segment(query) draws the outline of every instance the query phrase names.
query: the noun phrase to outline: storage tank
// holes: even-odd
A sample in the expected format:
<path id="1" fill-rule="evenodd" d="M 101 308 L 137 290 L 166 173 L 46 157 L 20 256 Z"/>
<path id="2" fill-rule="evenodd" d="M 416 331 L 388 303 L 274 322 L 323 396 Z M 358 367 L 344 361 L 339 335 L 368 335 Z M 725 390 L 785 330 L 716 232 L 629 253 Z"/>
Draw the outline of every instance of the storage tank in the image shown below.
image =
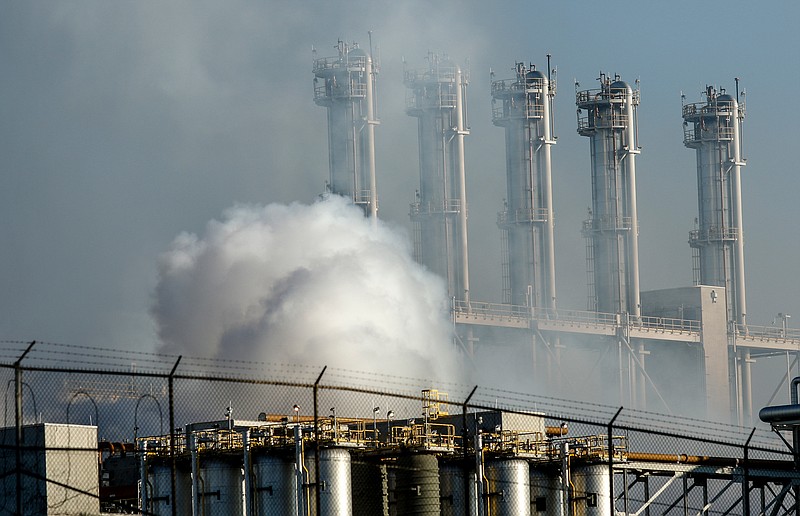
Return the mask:
<path id="1" fill-rule="evenodd" d="M 213 515 L 218 514 L 235 515 L 244 513 L 244 474 L 240 455 L 217 455 L 209 456 L 201 454 L 199 461 L 199 473 L 198 484 L 199 506 L 202 514 Z"/>
<path id="2" fill-rule="evenodd" d="M 574 516 L 611 516 L 610 503 L 610 476 L 608 464 L 592 464 L 572 468 L 571 475 L 571 481 L 574 488 L 573 497 L 579 499 L 573 503 L 574 511 Z"/>
<path id="3" fill-rule="evenodd" d="M 425 453 L 404 453 L 398 457 L 396 464 L 396 484 L 395 491 L 397 515 L 408 516 L 440 516 L 439 466 L 437 456 Z"/>
<path id="4" fill-rule="evenodd" d="M 379 516 L 388 516 L 388 495 L 387 466 L 376 461 L 351 456 L 351 475 L 352 491 L 353 513 L 357 515 L 365 514 Z"/>
<path id="5" fill-rule="evenodd" d="M 476 516 L 475 489 L 475 475 L 473 470 L 466 470 L 467 477 L 465 480 L 465 469 L 461 461 L 453 461 L 445 460 L 440 462 L 440 507 L 442 516 Z"/>
<path id="6" fill-rule="evenodd" d="M 485 472 L 488 488 L 487 492 L 489 512 L 492 516 L 529 516 L 531 512 L 531 495 L 529 465 L 524 459 L 497 459 L 486 462 Z"/>
<path id="7" fill-rule="evenodd" d="M 171 463 L 165 460 L 150 459 L 147 466 L 147 483 L 146 487 L 147 491 L 148 510 L 154 515 L 163 516 L 171 516 L 173 503 L 171 491 L 172 473 Z M 190 471 L 188 461 L 182 460 L 177 463 L 175 478 L 176 492 L 176 498 L 174 502 L 178 514 L 192 514 L 192 492 Z"/>
<path id="8" fill-rule="evenodd" d="M 348 450 L 341 448 L 322 448 L 319 453 L 320 511 L 319 516 L 353 516 L 351 469 L 351 457 Z M 309 483 L 314 483 L 316 478 L 315 450 L 305 452 L 305 466 L 308 472 Z M 312 486 L 308 491 L 308 498 L 309 511 L 312 516 L 316 516 L 316 489 Z"/>
<path id="9" fill-rule="evenodd" d="M 276 516 L 297 514 L 297 484 L 293 459 L 280 455 L 261 453 L 254 453 L 252 458 L 253 496 L 256 514 L 260 516 Z"/>
<path id="10" fill-rule="evenodd" d="M 557 516 L 560 514 L 562 499 L 561 480 L 560 473 L 554 468 L 546 468 L 531 466 L 529 480 L 530 488 L 531 516 Z"/>

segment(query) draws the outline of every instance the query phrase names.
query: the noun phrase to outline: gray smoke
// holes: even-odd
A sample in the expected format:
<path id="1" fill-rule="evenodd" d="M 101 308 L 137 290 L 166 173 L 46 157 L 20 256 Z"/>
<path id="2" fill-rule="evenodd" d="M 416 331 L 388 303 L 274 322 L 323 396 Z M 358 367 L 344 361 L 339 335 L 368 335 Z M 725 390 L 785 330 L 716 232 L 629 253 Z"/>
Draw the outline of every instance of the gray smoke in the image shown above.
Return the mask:
<path id="1" fill-rule="evenodd" d="M 362 216 L 362 212 L 337 196 L 309 205 L 237 206 L 226 211 L 221 221 L 211 221 L 201 236 L 185 233 L 178 236 L 161 259 L 153 312 L 164 352 L 278 363 L 321 365 L 447 381 L 457 380 L 458 357 L 453 345 L 445 289 L 441 280 L 414 263 L 405 237 L 379 221 L 376 226 Z"/>

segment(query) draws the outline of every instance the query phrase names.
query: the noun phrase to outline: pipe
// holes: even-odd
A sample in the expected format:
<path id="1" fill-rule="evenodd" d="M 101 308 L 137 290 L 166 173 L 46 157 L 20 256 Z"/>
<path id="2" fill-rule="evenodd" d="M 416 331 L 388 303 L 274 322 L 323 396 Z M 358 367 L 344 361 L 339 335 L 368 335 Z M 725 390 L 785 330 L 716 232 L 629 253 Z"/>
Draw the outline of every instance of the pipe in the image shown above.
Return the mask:
<path id="1" fill-rule="evenodd" d="M 479 426 L 480 422 L 476 419 L 475 445 L 474 443 L 476 466 L 475 491 L 476 515 L 481 516 L 485 514 L 483 481 L 484 477 L 483 466 L 482 445 L 483 446 L 481 430 Z"/>
<path id="2" fill-rule="evenodd" d="M 254 492 L 253 490 L 251 458 L 250 453 L 250 429 L 243 429 L 242 434 L 243 457 L 244 475 L 244 495 L 245 516 L 254 516 L 253 498 Z"/>
<path id="3" fill-rule="evenodd" d="M 548 437 L 556 437 L 563 436 L 568 434 L 568 428 L 565 424 L 561 426 L 545 426 L 545 435 Z"/>
<path id="4" fill-rule="evenodd" d="M 192 483 L 192 516 L 200 516 L 200 511 L 199 472 L 197 442 L 197 438 L 194 431 L 189 431 L 188 442 L 191 459 Z"/>
<path id="5" fill-rule="evenodd" d="M 741 166 L 743 165 L 739 143 L 741 122 L 738 103 L 734 100 L 732 104 L 733 118 L 732 122 L 733 134 L 732 145 L 733 149 L 732 164 L 732 204 L 734 223 L 738 231 L 734 259 L 734 263 L 736 270 L 736 312 L 735 316 L 738 324 L 746 325 L 746 308 L 744 262 L 744 247 L 741 184 Z"/>
<path id="6" fill-rule="evenodd" d="M 547 211 L 547 220 L 544 227 L 544 252 L 547 262 L 545 266 L 547 277 L 545 288 L 545 307 L 551 310 L 555 310 L 556 306 L 555 272 L 554 237 L 554 222 L 552 188 L 551 153 L 550 147 L 556 143 L 552 135 L 552 121 L 551 117 L 552 99 L 554 95 L 550 93 L 550 85 L 549 81 L 550 73 L 549 54 L 548 56 L 548 80 L 542 89 L 543 117 L 543 145 L 542 149 L 543 169 L 543 181 L 544 207 Z"/>
<path id="7" fill-rule="evenodd" d="M 463 294 L 466 307 L 470 306 L 470 295 L 467 231 L 467 208 L 465 166 L 464 136 L 469 133 L 464 124 L 464 95 L 466 87 L 466 83 L 463 78 L 461 67 L 456 67 L 456 107 L 455 111 L 457 128 L 456 135 L 457 169 L 458 191 L 460 204 L 459 221 L 461 252 L 462 257 L 461 266 L 462 283 L 464 292 L 455 294 Z"/>
<path id="8" fill-rule="evenodd" d="M 377 224 L 377 195 L 374 127 L 379 123 L 375 120 L 374 107 L 374 80 L 373 63 L 371 53 L 366 56 L 366 97 L 365 102 L 367 106 L 367 140 L 366 144 L 367 148 L 367 164 L 369 176 L 370 199 L 369 216 L 372 220 L 373 224 Z"/>
<path id="9" fill-rule="evenodd" d="M 140 465 L 139 463 L 140 471 L 140 509 L 142 513 L 149 513 L 149 502 L 147 492 L 147 472 L 146 459 L 147 443 L 145 439 L 140 442 Z"/>
<path id="10" fill-rule="evenodd" d="M 304 466 L 303 457 L 302 434 L 301 428 L 299 424 L 294 426 L 295 450 L 295 474 L 297 486 L 297 516 L 305 516 L 305 499 L 304 495 L 305 489 Z"/>
<path id="11" fill-rule="evenodd" d="M 628 310 L 637 318 L 641 315 L 640 308 L 639 265 L 638 242 L 638 233 L 639 229 L 637 208 L 635 155 L 638 154 L 637 144 L 635 136 L 635 108 L 633 104 L 633 89 L 627 88 L 625 98 L 627 123 L 626 132 L 627 155 L 626 159 L 627 163 L 628 211 L 631 218 L 629 257 L 630 263 L 628 283 Z"/>

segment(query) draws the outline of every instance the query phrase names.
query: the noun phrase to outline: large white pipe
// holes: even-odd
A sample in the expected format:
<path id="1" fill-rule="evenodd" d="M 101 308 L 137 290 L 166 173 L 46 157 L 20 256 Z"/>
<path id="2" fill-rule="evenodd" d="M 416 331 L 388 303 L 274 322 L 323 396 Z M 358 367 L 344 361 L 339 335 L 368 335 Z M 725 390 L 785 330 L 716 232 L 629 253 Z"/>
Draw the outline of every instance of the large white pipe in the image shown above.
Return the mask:
<path id="1" fill-rule="evenodd" d="M 370 200 L 369 216 L 376 222 L 377 218 L 377 194 L 376 175 L 374 127 L 379 123 L 375 119 L 374 106 L 375 108 L 374 89 L 374 76 L 373 63 L 371 55 L 366 55 L 366 96 L 365 100 L 367 107 L 367 128 L 366 147 L 368 172 L 369 178 Z"/>
<path id="2" fill-rule="evenodd" d="M 244 498 L 245 516 L 254 516 L 254 510 L 253 503 L 254 495 L 252 477 L 252 472 L 250 448 L 250 429 L 243 429 L 242 432 L 243 456 L 244 474 Z"/>
<path id="3" fill-rule="evenodd" d="M 638 318 L 640 314 L 639 258 L 638 249 L 638 234 L 639 230 L 636 189 L 636 177 L 635 157 L 638 153 L 636 137 L 636 124 L 635 111 L 633 103 L 633 91 L 629 87 L 626 91 L 625 101 L 626 105 L 626 115 L 628 122 L 626 129 L 627 154 L 625 158 L 627 170 L 628 206 L 628 212 L 631 218 L 631 223 L 629 245 L 629 266 L 630 276 L 628 280 L 628 306 L 631 314 Z"/>
<path id="4" fill-rule="evenodd" d="M 464 99 L 464 91 L 466 87 L 460 67 L 456 67 L 456 82 L 456 141 L 458 191 L 460 208 L 459 215 L 459 229 L 460 233 L 462 280 L 464 301 L 469 307 L 470 296 L 467 231 L 467 210 L 464 143 L 464 138 L 469 132 L 465 127 L 464 116 L 465 112 Z"/>
<path id="5" fill-rule="evenodd" d="M 140 494 L 141 492 L 140 508 L 142 513 L 146 513 L 150 510 L 149 506 L 147 483 L 147 468 L 146 464 L 147 450 L 147 444 L 146 440 L 142 440 L 139 445 L 140 459 Z"/>
<path id="6" fill-rule="evenodd" d="M 746 325 L 746 317 L 745 285 L 744 266 L 744 249 L 742 203 L 741 186 L 741 168 L 740 129 L 741 119 L 739 115 L 739 107 L 737 101 L 732 100 L 732 124 L 733 130 L 732 151 L 732 166 L 731 173 L 733 198 L 732 203 L 734 222 L 738 230 L 734 259 L 736 274 L 736 304 L 737 312 L 735 316 L 738 324 Z"/>
<path id="7" fill-rule="evenodd" d="M 199 472 L 197 441 L 196 434 L 192 431 L 190 431 L 188 437 L 188 443 L 190 451 L 192 479 L 192 516 L 200 516 L 201 513 L 200 508 Z"/>
<path id="8" fill-rule="evenodd" d="M 552 99 L 549 80 L 543 78 L 542 98 L 543 108 L 543 143 L 542 150 L 543 173 L 544 207 L 547 211 L 547 220 L 544 226 L 544 254 L 546 262 L 545 267 L 547 277 L 545 294 L 546 298 L 544 302 L 546 308 L 553 310 L 556 308 L 555 271 L 554 238 L 554 220 L 552 190 L 551 146 L 556 143 L 552 135 L 552 120 L 551 115 Z"/>

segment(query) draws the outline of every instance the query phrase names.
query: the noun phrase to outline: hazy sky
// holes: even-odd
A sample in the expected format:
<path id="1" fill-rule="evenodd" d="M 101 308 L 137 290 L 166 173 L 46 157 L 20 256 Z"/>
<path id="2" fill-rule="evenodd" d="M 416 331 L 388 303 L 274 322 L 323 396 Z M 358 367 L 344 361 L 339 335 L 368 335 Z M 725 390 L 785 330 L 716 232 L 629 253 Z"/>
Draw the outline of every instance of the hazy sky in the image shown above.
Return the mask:
<path id="1" fill-rule="evenodd" d="M 500 300 L 500 234 L 495 222 L 505 191 L 504 131 L 491 125 L 490 68 L 501 78 L 511 78 L 515 61 L 533 62 L 544 69 L 548 52 L 557 68 L 556 135 L 553 162 L 558 297 L 560 307 L 586 308 L 585 250 L 580 228 L 590 201 L 588 138 L 577 136 L 573 82 L 594 89 L 599 71 L 641 81 L 640 136 L 643 151 L 637 162 L 642 290 L 691 285 L 691 253 L 686 240 L 697 212 L 695 152 L 682 146 L 681 91 L 694 103 L 707 83 L 732 90 L 737 76 L 746 95 L 743 184 L 745 249 L 749 323 L 769 325 L 778 311 L 800 316 L 800 237 L 797 102 L 800 4 L 793 1 L 757 2 L 569 2 L 387 2 L 191 1 L 104 0 L 59 2 L 3 2 L 0 22 L 0 339 L 34 339 L 73 344 L 151 350 L 158 343 L 151 315 L 159 257 L 181 231 L 201 233 L 208 222 L 238 203 L 313 202 L 328 176 L 325 110 L 313 103 L 312 46 L 323 56 L 334 55 L 338 38 L 367 45 L 370 29 L 382 63 L 378 88 L 380 125 L 376 131 L 380 216 L 404 229 L 418 179 L 416 120 L 404 114 L 403 58 L 411 68 L 425 68 L 427 51 L 446 53 L 471 69 L 467 161 L 472 299 Z"/>

